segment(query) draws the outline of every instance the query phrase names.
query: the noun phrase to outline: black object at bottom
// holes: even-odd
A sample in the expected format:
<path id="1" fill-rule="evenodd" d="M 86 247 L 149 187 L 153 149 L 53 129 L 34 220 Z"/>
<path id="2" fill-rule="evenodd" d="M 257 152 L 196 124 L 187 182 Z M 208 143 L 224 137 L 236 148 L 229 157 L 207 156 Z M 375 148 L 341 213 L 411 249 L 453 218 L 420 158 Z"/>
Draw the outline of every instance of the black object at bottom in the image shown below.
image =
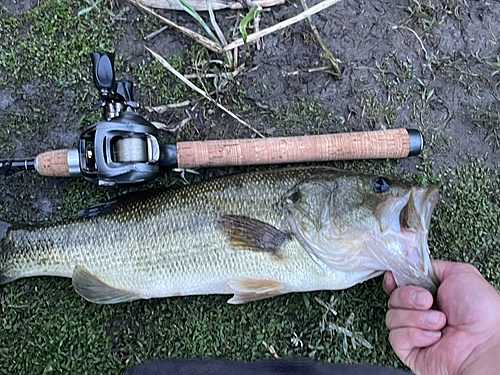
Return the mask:
<path id="1" fill-rule="evenodd" d="M 0 175 L 9 176 L 17 172 L 27 170 L 35 170 L 35 158 L 28 158 L 30 159 L 16 160 L 0 160 Z"/>
<path id="2" fill-rule="evenodd" d="M 420 154 L 422 152 L 423 148 L 423 139 L 422 134 L 419 130 L 413 129 L 407 129 L 407 130 L 409 137 L 409 152 L 408 156 L 416 156 Z"/>
<path id="3" fill-rule="evenodd" d="M 267 360 L 251 362 L 242 362 L 208 359 L 166 359 L 164 360 L 158 360 L 148 361 L 130 368 L 124 375 L 212 375 L 216 374 L 231 375 L 310 375 L 407 375 L 407 373 L 391 368 L 367 365 L 353 364 L 324 363 L 310 360 L 288 359 Z"/>

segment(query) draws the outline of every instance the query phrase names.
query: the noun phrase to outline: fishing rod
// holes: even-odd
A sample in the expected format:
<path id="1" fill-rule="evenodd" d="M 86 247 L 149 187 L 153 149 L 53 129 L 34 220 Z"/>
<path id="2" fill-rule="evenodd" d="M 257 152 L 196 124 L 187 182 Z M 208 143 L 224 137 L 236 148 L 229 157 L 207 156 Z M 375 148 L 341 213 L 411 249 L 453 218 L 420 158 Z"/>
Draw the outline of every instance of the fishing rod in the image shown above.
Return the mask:
<path id="1" fill-rule="evenodd" d="M 155 179 L 164 168 L 188 168 L 293 163 L 319 161 L 398 158 L 418 155 L 424 146 L 421 132 L 414 129 L 398 129 L 291 137 L 180 142 L 173 144 L 161 144 L 158 140 L 159 130 L 135 111 L 140 106 L 133 98 L 133 84 L 129 81 L 114 81 L 114 53 L 96 52 L 91 55 L 94 86 L 99 90 L 100 101 L 90 108 L 95 110 L 102 107 L 104 120 L 95 124 L 81 134 L 77 149 L 64 149 L 44 152 L 33 158 L 0 160 L 0 175 L 8 176 L 22 170 L 36 170 L 40 175 L 56 177 L 82 176 L 89 181 L 104 186 L 133 184 Z"/>

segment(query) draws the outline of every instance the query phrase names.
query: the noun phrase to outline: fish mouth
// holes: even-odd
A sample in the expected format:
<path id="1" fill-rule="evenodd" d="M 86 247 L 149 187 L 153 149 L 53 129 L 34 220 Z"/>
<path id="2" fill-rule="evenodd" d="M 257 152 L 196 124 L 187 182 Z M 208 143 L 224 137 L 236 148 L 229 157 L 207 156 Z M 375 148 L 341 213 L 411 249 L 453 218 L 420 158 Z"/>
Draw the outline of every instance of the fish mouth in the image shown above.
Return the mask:
<path id="1" fill-rule="evenodd" d="M 424 188 L 418 187 L 414 187 L 407 193 L 407 197 L 405 196 L 406 203 L 402 208 L 399 215 L 399 222 L 401 231 L 411 231 L 417 233 L 428 232 L 430 226 L 430 222 L 432 214 L 439 198 L 438 188 L 434 186 Z"/>
<path id="2" fill-rule="evenodd" d="M 399 228 L 402 243 L 404 244 L 403 251 L 406 263 L 411 267 L 413 276 L 409 279 L 401 274 L 401 280 L 396 280 L 398 285 L 406 285 L 411 284 L 410 280 L 416 278 L 420 280 L 419 284 L 434 293 L 439 285 L 439 281 L 434 272 L 432 267 L 427 239 L 430 225 L 431 217 L 435 207 L 439 199 L 439 192 L 436 186 L 428 187 L 414 187 L 404 196 L 400 198 L 399 225 L 392 226 L 392 233 Z"/>

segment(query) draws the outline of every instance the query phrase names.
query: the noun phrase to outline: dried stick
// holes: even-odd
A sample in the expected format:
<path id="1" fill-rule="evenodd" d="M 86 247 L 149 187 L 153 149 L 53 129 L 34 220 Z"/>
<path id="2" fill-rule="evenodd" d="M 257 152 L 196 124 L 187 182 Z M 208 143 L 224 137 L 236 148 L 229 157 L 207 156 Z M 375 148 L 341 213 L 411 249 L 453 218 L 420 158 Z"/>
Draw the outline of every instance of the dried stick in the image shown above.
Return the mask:
<path id="1" fill-rule="evenodd" d="M 263 135 L 249 124 L 227 109 L 212 98 L 204 91 L 199 88 L 181 74 L 174 68 L 162 57 L 158 54 L 147 47 L 145 47 L 157 60 L 173 74 L 192 89 L 194 90 L 213 103 L 218 107 L 249 129 L 251 130 L 261 137 L 265 138 Z"/>
<path id="2" fill-rule="evenodd" d="M 333 55 L 326 46 L 323 41 L 323 40 L 316 27 L 312 22 L 311 17 L 307 17 L 308 22 L 311 29 L 322 49 L 328 61 L 330 62 L 333 72 L 334 75 L 339 76 L 341 72 L 339 67 L 335 60 L 334 56 Z M 307 0 L 301 0 L 301 4 L 302 4 L 304 10 L 307 10 L 308 8 L 306 1 Z"/>
<path id="3" fill-rule="evenodd" d="M 277 24 L 255 33 L 248 35 L 247 39 L 247 43 L 249 43 L 257 40 L 260 38 L 289 26 L 323 10 L 341 1 L 342 0 L 326 0 L 322 2 L 295 16 Z M 244 38 L 240 38 L 224 47 L 222 51 L 228 51 L 245 44 Z"/>
<path id="4" fill-rule="evenodd" d="M 148 40 L 156 36 L 168 28 L 168 26 L 163 26 L 163 27 L 156 31 L 150 34 L 143 38 L 146 40 Z"/>
<path id="5" fill-rule="evenodd" d="M 179 25 L 168 19 L 158 14 L 151 9 L 133 0 L 128 0 L 128 1 L 152 15 L 158 18 L 168 25 L 173 27 L 190 37 L 205 47 L 214 52 L 223 54 L 224 51 L 221 46 L 209 39 L 189 29 Z"/>

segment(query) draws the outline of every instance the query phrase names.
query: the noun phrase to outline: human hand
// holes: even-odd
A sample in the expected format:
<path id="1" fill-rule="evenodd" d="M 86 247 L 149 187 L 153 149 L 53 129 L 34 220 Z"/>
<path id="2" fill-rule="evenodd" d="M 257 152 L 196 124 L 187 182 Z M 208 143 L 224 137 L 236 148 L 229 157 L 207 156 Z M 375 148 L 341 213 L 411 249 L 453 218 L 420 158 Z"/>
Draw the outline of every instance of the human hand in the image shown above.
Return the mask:
<path id="1" fill-rule="evenodd" d="M 390 295 L 388 311 L 386 317 L 386 323 L 390 331 L 389 340 L 398 357 L 418 375 L 467 375 L 472 374 L 491 375 L 500 373 L 500 296 L 496 291 L 482 276 L 475 267 L 468 264 L 439 261 L 432 261 L 434 270 L 441 283 L 438 289 L 436 302 L 433 306 L 433 297 L 427 290 L 414 286 L 397 287 L 391 272 L 387 272 L 384 277 L 383 288 Z"/>

